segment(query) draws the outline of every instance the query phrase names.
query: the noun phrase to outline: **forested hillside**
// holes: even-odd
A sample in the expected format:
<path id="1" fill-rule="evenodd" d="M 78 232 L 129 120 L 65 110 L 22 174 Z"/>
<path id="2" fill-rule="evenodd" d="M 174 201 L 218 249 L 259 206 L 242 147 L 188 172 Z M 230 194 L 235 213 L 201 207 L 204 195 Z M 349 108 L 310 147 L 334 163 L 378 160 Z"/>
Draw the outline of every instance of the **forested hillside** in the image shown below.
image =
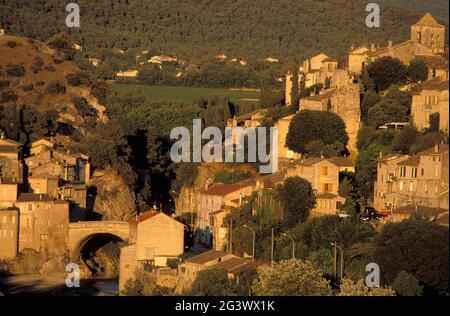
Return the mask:
<path id="1" fill-rule="evenodd" d="M 382 3 L 391 4 L 389 5 L 395 4 L 407 8 L 411 11 L 419 13 L 424 13 L 429 12 L 434 16 L 441 19 L 448 21 L 449 15 L 449 4 L 448 0 L 384 0 L 380 2 Z"/>
<path id="2" fill-rule="evenodd" d="M 417 20 L 421 12 L 429 8 L 433 12 L 441 12 L 440 16 L 448 16 L 447 1 L 425 1 L 431 3 L 428 7 L 420 1 L 413 1 L 411 8 L 418 11 L 410 11 L 406 9 L 411 1 L 395 0 L 400 6 L 382 5 L 382 28 L 367 28 L 364 22 L 366 17 L 365 6 L 368 1 L 358 0 L 158 0 L 151 1 L 133 0 L 108 0 L 100 1 L 78 0 L 81 10 L 81 28 L 69 30 L 65 25 L 65 0 L 0 0 L 0 23 L 10 33 L 45 40 L 51 36 L 62 31 L 69 32 L 72 37 L 83 45 L 86 52 L 97 53 L 101 50 L 113 48 L 127 50 L 134 49 L 145 49 L 194 61 L 224 53 L 231 57 L 246 58 L 265 58 L 269 56 L 283 59 L 294 56 L 301 58 L 323 51 L 336 56 L 344 55 L 352 45 L 364 42 L 375 42 L 385 46 L 388 39 L 399 42 L 409 37 L 409 26 Z"/>

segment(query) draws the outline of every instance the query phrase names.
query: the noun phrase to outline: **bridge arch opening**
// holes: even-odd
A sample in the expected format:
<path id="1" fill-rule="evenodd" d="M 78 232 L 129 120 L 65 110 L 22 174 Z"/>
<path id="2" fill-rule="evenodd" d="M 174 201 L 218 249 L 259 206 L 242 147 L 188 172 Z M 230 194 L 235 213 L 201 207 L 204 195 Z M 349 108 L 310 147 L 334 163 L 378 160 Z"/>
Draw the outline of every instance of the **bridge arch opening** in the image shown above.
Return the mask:
<path id="1" fill-rule="evenodd" d="M 110 233 L 93 233 L 81 240 L 73 251 L 72 258 L 80 264 L 84 273 L 86 276 L 104 278 L 118 278 L 119 261 L 120 253 L 119 243 L 124 241 L 123 237 Z"/>

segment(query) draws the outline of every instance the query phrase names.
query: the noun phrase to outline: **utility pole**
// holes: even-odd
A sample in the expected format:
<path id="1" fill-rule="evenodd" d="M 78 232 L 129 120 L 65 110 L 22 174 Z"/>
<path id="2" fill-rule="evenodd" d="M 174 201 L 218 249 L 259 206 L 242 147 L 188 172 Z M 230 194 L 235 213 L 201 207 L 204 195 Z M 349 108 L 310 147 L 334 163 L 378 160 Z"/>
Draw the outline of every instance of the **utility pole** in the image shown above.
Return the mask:
<path id="1" fill-rule="evenodd" d="M 273 269 L 274 261 L 274 230 L 272 227 L 271 232 L 271 266 Z"/>
<path id="2" fill-rule="evenodd" d="M 233 244 L 233 219 L 231 219 L 231 223 L 230 226 L 231 224 L 230 233 L 230 253 L 233 253 L 232 242 Z"/>
<path id="3" fill-rule="evenodd" d="M 332 243 L 333 246 L 334 244 L 334 252 L 333 261 L 334 259 L 333 264 L 333 275 L 335 279 L 337 276 L 337 247 L 336 243 Z"/>
<path id="4" fill-rule="evenodd" d="M 247 225 L 244 224 L 243 227 L 247 228 L 252 231 L 252 238 L 253 236 L 252 245 L 252 260 L 255 260 L 255 247 L 256 235 L 255 230 Z"/>

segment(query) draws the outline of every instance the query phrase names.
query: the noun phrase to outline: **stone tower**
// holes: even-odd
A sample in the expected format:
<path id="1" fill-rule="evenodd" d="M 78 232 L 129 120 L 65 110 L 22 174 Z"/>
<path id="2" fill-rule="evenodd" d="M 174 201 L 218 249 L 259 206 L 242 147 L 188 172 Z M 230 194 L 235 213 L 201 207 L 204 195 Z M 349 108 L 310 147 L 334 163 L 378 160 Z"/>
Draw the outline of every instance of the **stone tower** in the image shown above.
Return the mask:
<path id="1" fill-rule="evenodd" d="M 419 22 L 411 26 L 411 41 L 418 44 L 425 46 L 433 51 L 434 54 L 443 53 L 445 48 L 445 26 L 440 24 L 435 20 L 431 14 L 426 13 Z"/>
<path id="2" fill-rule="evenodd" d="M 334 112 L 341 117 L 346 125 L 346 129 L 349 139 L 348 148 L 351 154 L 351 157 L 355 157 L 357 150 L 357 137 L 361 122 L 360 93 L 360 87 L 359 83 L 354 81 L 349 75 L 347 69 L 336 69 L 332 78 L 332 86 L 335 90 L 331 96 L 332 110 Z"/>

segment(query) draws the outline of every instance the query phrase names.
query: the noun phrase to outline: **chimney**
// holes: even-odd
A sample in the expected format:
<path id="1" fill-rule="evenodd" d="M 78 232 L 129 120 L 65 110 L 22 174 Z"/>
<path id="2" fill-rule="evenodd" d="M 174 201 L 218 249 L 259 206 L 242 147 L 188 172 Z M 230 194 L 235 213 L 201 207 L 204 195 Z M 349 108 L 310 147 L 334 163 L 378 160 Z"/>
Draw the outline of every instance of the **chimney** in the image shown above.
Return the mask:
<path id="1" fill-rule="evenodd" d="M 435 148 L 434 149 L 435 153 L 438 153 L 439 151 L 439 144 L 435 144 Z"/>
<path id="2" fill-rule="evenodd" d="M 392 40 L 388 40 L 388 48 L 392 48 L 393 45 L 393 41 Z"/>
<path id="3" fill-rule="evenodd" d="M 5 132 L 1 131 L 0 134 L 0 139 L 2 140 L 6 139 L 6 137 Z"/>
<path id="4" fill-rule="evenodd" d="M 379 153 L 379 158 L 383 158 L 383 153 L 381 150 Z"/>
<path id="5" fill-rule="evenodd" d="M 239 196 L 239 206 L 243 205 L 242 204 L 242 193 L 240 193 Z"/>
<path id="6" fill-rule="evenodd" d="M 372 42 L 371 47 L 371 51 L 375 51 L 376 49 L 374 42 L 373 44 Z"/>

